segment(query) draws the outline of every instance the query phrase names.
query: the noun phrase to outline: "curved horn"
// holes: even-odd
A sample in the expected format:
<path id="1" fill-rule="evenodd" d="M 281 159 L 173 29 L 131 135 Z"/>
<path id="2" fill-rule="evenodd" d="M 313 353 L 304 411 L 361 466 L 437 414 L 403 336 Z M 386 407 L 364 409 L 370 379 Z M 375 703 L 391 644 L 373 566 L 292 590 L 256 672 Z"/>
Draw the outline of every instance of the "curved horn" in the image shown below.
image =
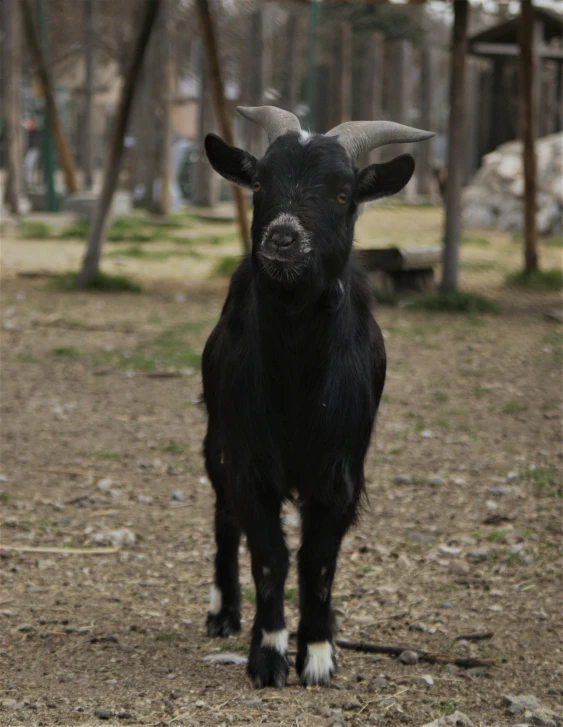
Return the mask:
<path id="1" fill-rule="evenodd" d="M 407 143 L 423 141 L 435 136 L 433 132 L 421 130 L 390 121 L 347 121 L 335 127 L 325 134 L 325 136 L 337 136 L 339 141 L 354 159 L 379 147 L 394 143 Z"/>
<path id="2" fill-rule="evenodd" d="M 278 137 L 289 131 L 294 131 L 299 132 L 301 128 L 298 118 L 292 113 L 273 106 L 247 107 L 237 106 L 237 113 L 259 125 L 266 131 L 270 144 Z"/>

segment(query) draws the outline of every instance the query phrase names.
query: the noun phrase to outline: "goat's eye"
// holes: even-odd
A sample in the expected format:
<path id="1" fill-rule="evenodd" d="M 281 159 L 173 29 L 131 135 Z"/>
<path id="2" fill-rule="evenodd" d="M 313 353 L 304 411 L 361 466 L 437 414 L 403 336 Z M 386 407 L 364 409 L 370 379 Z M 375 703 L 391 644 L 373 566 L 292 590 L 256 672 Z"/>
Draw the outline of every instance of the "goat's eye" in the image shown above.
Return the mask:
<path id="1" fill-rule="evenodd" d="M 341 204 L 346 204 L 348 201 L 348 195 L 344 193 L 340 193 L 337 197 L 337 201 Z"/>
<path id="2" fill-rule="evenodd" d="M 255 193 L 260 191 L 262 187 L 260 183 L 261 182 L 255 181 L 252 186 L 252 188 Z"/>

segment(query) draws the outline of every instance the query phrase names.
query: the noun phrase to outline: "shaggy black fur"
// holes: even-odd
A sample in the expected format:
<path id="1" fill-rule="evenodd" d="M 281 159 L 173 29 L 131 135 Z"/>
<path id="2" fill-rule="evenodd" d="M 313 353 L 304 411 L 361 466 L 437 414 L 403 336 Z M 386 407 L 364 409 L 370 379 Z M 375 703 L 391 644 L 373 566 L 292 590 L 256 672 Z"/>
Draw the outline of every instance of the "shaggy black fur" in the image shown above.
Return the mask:
<path id="1" fill-rule="evenodd" d="M 387 164 L 357 170 L 336 138 L 317 136 L 305 139 L 293 131 L 278 138 L 260 160 L 209 135 L 205 147 L 212 166 L 226 178 L 255 190 L 251 256 L 243 260 L 234 275 L 222 314 L 206 345 L 203 356 L 204 396 L 209 418 L 204 447 L 206 466 L 216 494 L 216 538 L 215 585 L 221 594 L 221 610 L 208 616 L 208 633 L 212 636 L 231 634 L 240 628 L 240 598 L 237 555 L 241 531 L 246 536 L 251 555 L 257 603 L 248 670 L 256 686 L 283 686 L 289 669 L 286 655 L 263 643 L 263 634 L 284 630 L 284 584 L 290 563 L 280 520 L 281 503 L 289 498 L 296 500 L 302 518 L 302 543 L 299 554 L 300 615 L 297 669 L 305 683 L 327 684 L 331 673 L 310 676 L 307 672 L 308 645 L 332 641 L 331 591 L 341 539 L 356 519 L 364 489 L 364 461 L 385 380 L 385 349 L 380 329 L 372 317 L 369 287 L 351 249 L 359 203 L 399 191 L 408 181 L 415 167 L 411 157 L 403 156 Z"/>

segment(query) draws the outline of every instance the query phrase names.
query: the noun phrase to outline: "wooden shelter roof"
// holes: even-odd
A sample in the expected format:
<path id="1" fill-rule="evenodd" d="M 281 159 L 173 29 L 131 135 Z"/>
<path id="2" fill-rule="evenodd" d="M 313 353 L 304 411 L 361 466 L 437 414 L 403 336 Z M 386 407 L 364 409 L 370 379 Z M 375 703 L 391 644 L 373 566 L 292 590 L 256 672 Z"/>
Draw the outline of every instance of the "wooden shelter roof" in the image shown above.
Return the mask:
<path id="1" fill-rule="evenodd" d="M 518 36 L 519 16 L 489 28 L 474 35 L 469 40 L 470 44 L 484 43 L 505 44 L 516 45 L 518 42 Z M 534 13 L 535 19 L 542 21 L 544 29 L 544 41 L 548 42 L 555 38 L 563 38 L 563 16 L 553 11 L 544 8 L 534 7 Z"/>

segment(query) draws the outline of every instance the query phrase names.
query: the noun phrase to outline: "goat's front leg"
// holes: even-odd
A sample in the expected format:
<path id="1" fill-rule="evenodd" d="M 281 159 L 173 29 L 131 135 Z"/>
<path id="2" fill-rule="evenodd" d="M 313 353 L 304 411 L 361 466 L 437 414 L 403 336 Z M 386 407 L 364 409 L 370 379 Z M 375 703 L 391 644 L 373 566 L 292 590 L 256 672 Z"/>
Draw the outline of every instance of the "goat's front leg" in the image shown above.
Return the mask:
<path id="1" fill-rule="evenodd" d="M 245 529 L 251 555 L 252 571 L 256 589 L 256 611 L 247 670 L 256 688 L 269 686 L 284 687 L 287 678 L 289 667 L 287 656 L 288 636 L 285 626 L 284 611 L 284 587 L 289 565 L 288 553 L 280 521 L 280 506 L 262 505 L 255 500 L 251 513 L 245 512 Z"/>
<path id="2" fill-rule="evenodd" d="M 354 518 L 355 506 L 340 507 L 336 501 L 333 505 L 309 503 L 302 508 L 302 544 L 298 554 L 300 603 L 300 621 L 298 631 L 298 649 L 296 663 L 297 671 L 304 686 L 328 686 L 335 669 L 335 662 L 333 640 L 333 618 L 331 604 L 331 592 L 341 540 Z"/>

